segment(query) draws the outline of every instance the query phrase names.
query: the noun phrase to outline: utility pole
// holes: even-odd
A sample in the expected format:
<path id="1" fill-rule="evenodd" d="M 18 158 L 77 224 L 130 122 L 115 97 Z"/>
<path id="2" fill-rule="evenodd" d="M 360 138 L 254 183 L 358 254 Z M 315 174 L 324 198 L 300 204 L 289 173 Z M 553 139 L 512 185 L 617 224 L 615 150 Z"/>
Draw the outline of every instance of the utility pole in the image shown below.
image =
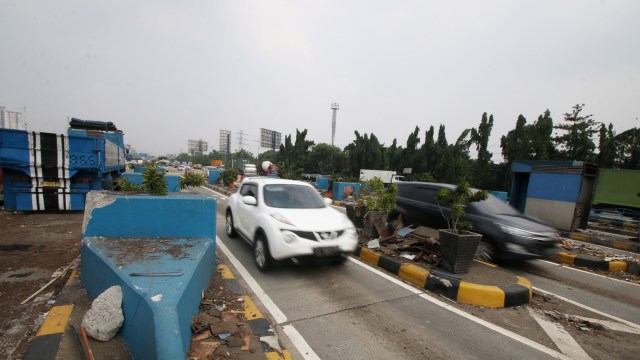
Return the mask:
<path id="1" fill-rule="evenodd" d="M 336 124 L 337 110 L 339 110 L 339 104 L 336 102 L 335 102 L 331 104 L 331 109 L 333 110 L 332 123 L 332 137 L 331 142 L 332 148 L 334 145 L 335 134 Z"/>
<path id="2" fill-rule="evenodd" d="M 339 110 L 339 103 L 335 102 L 331 104 L 331 108 L 333 112 L 332 117 L 332 125 L 331 150 L 331 154 L 330 165 L 331 175 L 333 175 L 333 150 L 335 137 L 336 121 L 337 114 L 337 110 Z"/>

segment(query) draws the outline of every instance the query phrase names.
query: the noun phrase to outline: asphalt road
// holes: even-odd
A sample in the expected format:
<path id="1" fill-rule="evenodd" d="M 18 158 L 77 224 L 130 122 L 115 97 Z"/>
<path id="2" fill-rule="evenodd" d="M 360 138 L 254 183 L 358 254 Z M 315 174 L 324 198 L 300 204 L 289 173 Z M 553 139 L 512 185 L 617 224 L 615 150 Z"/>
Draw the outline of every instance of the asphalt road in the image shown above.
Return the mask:
<path id="1" fill-rule="evenodd" d="M 268 295 L 286 318 L 277 322 L 280 327 L 293 326 L 320 359 L 412 359 L 419 358 L 442 359 L 513 359 L 525 355 L 529 359 L 547 359 L 552 357 L 444 309 L 421 296 L 425 296 L 424 292 L 392 282 L 362 266 L 356 261 L 349 261 L 342 265 L 298 266 L 291 264 L 284 264 L 270 273 L 260 273 L 254 265 L 252 248 L 240 238 L 228 239 L 224 233 L 224 217 L 219 213 L 218 222 L 218 240 L 224 244 Z"/>
<path id="2" fill-rule="evenodd" d="M 538 293 L 544 290 L 567 300 L 554 299 L 551 305 L 498 309 L 487 309 L 466 305 L 460 305 L 407 284 L 354 258 L 341 265 L 300 266 L 286 263 L 265 274 L 256 270 L 251 246 L 239 238 L 229 239 L 224 232 L 226 197 L 218 196 L 217 230 L 219 247 L 248 280 L 247 284 L 261 301 L 287 348 L 293 352 L 295 358 L 312 359 L 465 359 L 562 358 L 591 359 L 630 358 L 640 344 L 640 286 L 566 268 L 550 262 L 536 261 L 516 266 L 508 266 L 510 270 L 529 279 Z M 594 332 L 564 324 L 566 331 L 557 331 L 559 324 L 541 323 L 532 312 L 550 310 L 557 312 L 622 323 L 635 328 L 622 331 Z M 210 190 L 199 189 L 198 192 L 212 194 Z"/>
<path id="3" fill-rule="evenodd" d="M 502 265 L 512 272 L 525 277 L 530 280 L 535 288 L 541 289 L 570 299 L 574 299 L 587 306 L 609 314 L 635 323 L 640 325 L 640 285 L 606 277 L 543 260 L 537 260 L 515 265 Z"/>

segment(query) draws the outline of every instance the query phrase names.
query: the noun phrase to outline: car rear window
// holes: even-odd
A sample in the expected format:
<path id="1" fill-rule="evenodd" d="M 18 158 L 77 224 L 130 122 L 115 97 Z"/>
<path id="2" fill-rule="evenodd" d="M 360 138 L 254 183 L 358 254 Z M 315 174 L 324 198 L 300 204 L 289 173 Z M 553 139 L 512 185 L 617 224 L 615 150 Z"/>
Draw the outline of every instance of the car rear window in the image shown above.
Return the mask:
<path id="1" fill-rule="evenodd" d="M 322 199 L 314 189 L 303 185 L 281 184 L 264 185 L 263 192 L 264 202 L 266 206 L 277 208 L 289 208 L 302 209 L 323 208 L 325 205 Z"/>

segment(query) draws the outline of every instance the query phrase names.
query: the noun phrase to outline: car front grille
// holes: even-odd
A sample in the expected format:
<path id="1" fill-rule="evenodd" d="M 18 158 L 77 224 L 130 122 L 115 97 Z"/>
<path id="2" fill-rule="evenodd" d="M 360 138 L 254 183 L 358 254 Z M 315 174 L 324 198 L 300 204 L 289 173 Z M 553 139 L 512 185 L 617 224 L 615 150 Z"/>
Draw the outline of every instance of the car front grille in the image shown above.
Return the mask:
<path id="1" fill-rule="evenodd" d="M 298 237 L 310 240 L 317 241 L 333 240 L 339 237 L 343 234 L 345 230 L 315 232 L 307 231 L 291 230 L 287 230 L 297 235 Z"/>

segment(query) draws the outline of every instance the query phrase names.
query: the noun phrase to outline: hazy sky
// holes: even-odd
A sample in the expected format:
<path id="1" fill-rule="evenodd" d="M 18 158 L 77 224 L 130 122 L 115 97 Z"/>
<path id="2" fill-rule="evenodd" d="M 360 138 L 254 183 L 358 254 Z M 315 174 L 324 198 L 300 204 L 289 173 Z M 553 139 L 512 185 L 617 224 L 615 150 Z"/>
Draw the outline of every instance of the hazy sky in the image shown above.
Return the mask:
<path id="1" fill-rule="evenodd" d="M 453 142 L 464 128 L 477 127 L 483 112 L 494 114 L 495 122 L 490 143 L 494 157 L 500 156 L 499 138 L 514 127 L 518 114 L 523 114 L 531 124 L 548 107 L 556 124 L 576 103 L 586 103 L 585 112 L 594 114 L 594 120 L 613 123 L 617 133 L 639 125 L 640 109 L 640 1 L 545 0 L 523 1 L 230 1 L 97 1 L 75 0 L 56 1 L 0 0 L 0 105 L 17 112 L 24 109 L 28 130 L 65 133 L 68 117 L 112 121 L 125 132 L 125 141 L 140 151 L 159 155 L 187 150 L 187 139 L 202 139 L 218 150 L 220 129 L 231 130 L 234 152 L 242 130 L 246 150 L 256 153 L 259 128 L 272 129 L 286 135 L 308 128 L 308 139 L 320 143 L 331 143 L 331 102 L 339 102 L 335 145 L 343 147 L 354 140 L 354 131 L 375 134 L 383 144 L 390 145 L 395 137 L 403 147 L 409 134 L 418 126 L 422 137 L 430 125 L 445 124 L 448 139 Z"/>

